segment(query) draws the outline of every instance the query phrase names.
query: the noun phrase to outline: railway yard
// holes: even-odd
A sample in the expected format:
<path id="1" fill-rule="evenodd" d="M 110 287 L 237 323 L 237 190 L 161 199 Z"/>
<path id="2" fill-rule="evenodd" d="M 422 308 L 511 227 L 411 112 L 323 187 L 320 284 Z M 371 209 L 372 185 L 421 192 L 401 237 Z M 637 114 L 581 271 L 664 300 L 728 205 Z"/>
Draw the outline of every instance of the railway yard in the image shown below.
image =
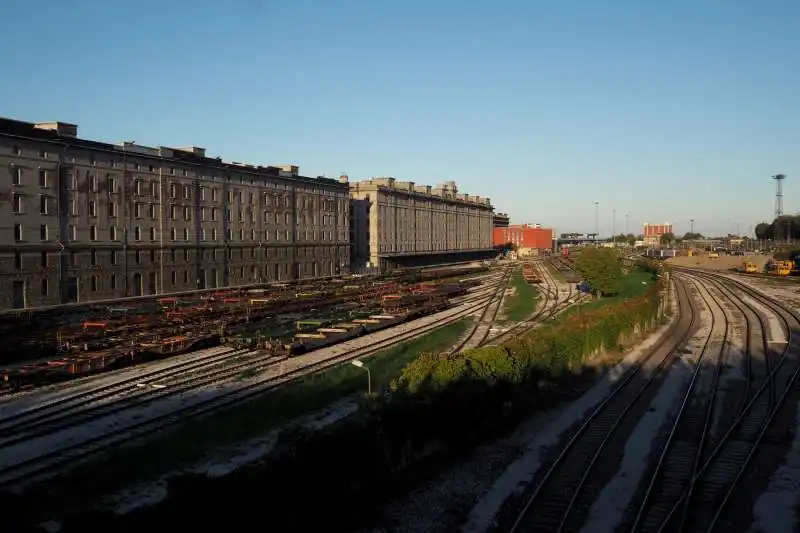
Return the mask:
<path id="1" fill-rule="evenodd" d="M 387 501 L 380 512 L 392 526 L 367 531 L 560 532 L 634 532 L 797 531 L 800 443 L 796 417 L 798 399 L 800 300 L 795 282 L 675 266 L 663 302 L 669 318 L 647 337 L 638 339 L 600 378 L 565 395 L 563 405 L 533 415 L 508 435 L 478 447 L 467 457 L 406 494 Z M 499 345 L 541 325 L 587 296 L 575 290 L 579 279 L 569 258 L 554 257 L 510 265 L 400 275 L 384 279 L 356 278 L 315 285 L 268 287 L 258 292 L 214 293 L 195 300 L 169 299 L 121 309 L 97 309 L 49 322 L 38 343 L 56 345 L 56 357 L 7 364 L 0 401 L 0 487 L 24 491 L 124 443 L 145 440 L 182 421 L 221 412 L 316 373 L 371 356 L 471 316 L 468 328 L 448 351 L 451 355 L 482 346 Z M 536 287 L 537 303 L 523 320 L 506 320 L 513 275 Z M 10 339 L 19 346 L 31 346 L 36 340 L 22 327 Z"/>

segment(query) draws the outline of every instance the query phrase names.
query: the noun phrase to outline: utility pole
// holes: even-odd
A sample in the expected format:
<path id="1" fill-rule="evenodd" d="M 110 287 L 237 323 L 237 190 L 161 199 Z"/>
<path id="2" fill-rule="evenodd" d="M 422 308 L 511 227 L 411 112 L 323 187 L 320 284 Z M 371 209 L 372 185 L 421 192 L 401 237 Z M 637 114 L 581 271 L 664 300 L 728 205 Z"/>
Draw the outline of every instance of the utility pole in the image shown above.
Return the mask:
<path id="1" fill-rule="evenodd" d="M 594 202 L 595 208 L 595 242 L 599 237 L 599 203 L 600 202 L 596 201 Z"/>
<path id="2" fill-rule="evenodd" d="M 615 242 L 616 238 L 616 208 L 612 209 L 612 242 Z"/>
<path id="3" fill-rule="evenodd" d="M 694 218 L 690 219 L 690 232 L 694 238 Z"/>

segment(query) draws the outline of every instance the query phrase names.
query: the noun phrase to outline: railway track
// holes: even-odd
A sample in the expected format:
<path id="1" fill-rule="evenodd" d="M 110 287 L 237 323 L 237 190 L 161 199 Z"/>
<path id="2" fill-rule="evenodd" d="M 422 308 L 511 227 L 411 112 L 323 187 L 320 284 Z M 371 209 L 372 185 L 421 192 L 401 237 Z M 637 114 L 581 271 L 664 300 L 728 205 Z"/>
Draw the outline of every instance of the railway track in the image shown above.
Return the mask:
<path id="1" fill-rule="evenodd" d="M 795 353 L 797 340 L 791 338 L 791 328 L 800 325 L 800 319 L 795 312 L 747 286 L 722 276 L 677 268 L 676 289 L 684 284 L 682 302 L 689 302 L 690 322 L 697 322 L 698 310 L 688 297 L 685 286 L 693 283 L 705 307 L 712 310 L 711 326 L 669 432 L 660 448 L 658 458 L 632 516 L 625 520 L 620 530 L 636 532 L 711 532 L 721 530 L 720 524 L 750 464 L 757 458 L 760 442 L 785 439 L 794 421 L 793 404 L 786 401 L 800 373 L 796 359 L 788 354 Z M 656 365 L 647 378 L 640 367 L 634 367 L 572 435 L 548 470 L 541 474 L 509 531 L 559 532 L 580 530 L 594 494 L 604 480 L 593 480 L 593 469 L 600 460 L 610 460 L 614 449 L 625 445 L 613 434 L 629 413 L 632 420 L 639 420 L 635 413 L 650 406 L 645 389 L 677 356 L 673 352 L 655 360 L 652 352 L 646 361 Z M 732 341 L 733 311 L 744 319 L 748 351 L 745 355 L 748 387 L 742 387 L 740 408 L 727 417 L 715 415 L 721 375 L 727 367 Z M 765 311 L 780 317 L 782 333 L 788 337 L 784 348 L 776 351 L 771 342 Z M 686 332 L 674 346 L 679 347 L 689 338 L 694 325 L 680 327 Z"/>
<path id="2" fill-rule="evenodd" d="M 457 353 L 466 349 L 478 347 L 485 341 L 490 332 L 491 327 L 495 320 L 501 308 L 513 271 L 509 270 L 495 291 L 487 304 L 482 311 L 480 317 L 474 322 L 469 331 L 462 340 L 451 349 L 450 353 Z"/>
<path id="3" fill-rule="evenodd" d="M 532 316 L 525 320 L 515 324 L 506 330 L 484 340 L 483 344 L 495 344 L 509 338 L 514 335 L 518 335 L 528 330 L 536 324 L 553 317 L 562 311 L 572 303 L 572 298 L 576 291 L 571 283 L 568 290 L 562 301 L 557 284 L 546 264 L 538 264 L 541 279 L 545 280 L 545 286 L 539 288 L 542 298 L 541 302 Z M 578 298 L 582 298 L 579 294 Z"/>
<path id="4" fill-rule="evenodd" d="M 654 469 L 648 476 L 650 481 L 630 529 L 630 533 L 656 531 L 669 513 L 672 502 L 678 497 L 692 478 L 704 448 L 708 443 L 710 427 L 713 419 L 720 379 L 726 364 L 732 333 L 732 321 L 718 297 L 713 295 L 699 282 L 695 286 L 706 308 L 711 310 L 709 332 L 671 428 Z M 721 343 L 712 346 L 712 340 L 720 337 L 721 328 Z M 722 320 L 716 320 L 721 312 Z M 713 372 L 707 372 L 713 365 Z M 715 306 L 720 312 L 714 312 Z"/>
<path id="5" fill-rule="evenodd" d="M 799 340 L 792 337 L 792 329 L 800 326 L 800 317 L 793 310 L 741 283 L 719 275 L 689 270 L 680 270 L 719 287 L 724 286 L 728 291 L 746 295 L 755 300 L 779 317 L 787 337 L 785 347 L 779 353 L 767 348 L 765 355 L 765 373 L 760 380 L 758 375 L 752 375 L 753 386 L 746 396 L 746 402 L 717 443 L 704 454 L 686 488 L 674 499 L 667 515 L 656 531 L 662 532 L 711 532 L 721 530 L 720 523 L 751 463 L 756 460 L 763 441 L 780 442 L 792 431 L 794 406 L 787 399 L 795 387 L 800 370 L 796 356 Z"/>
<path id="6" fill-rule="evenodd" d="M 34 438 L 42 437 L 102 416 L 107 416 L 129 409 L 139 407 L 173 396 L 209 385 L 231 380 L 245 372 L 259 372 L 285 361 L 288 357 L 275 357 L 258 351 L 229 349 L 223 352 L 192 360 L 188 363 L 135 376 L 64 398 L 0 419 L 0 450 Z M 105 403 L 99 403 L 103 400 L 112 400 Z"/>
<path id="7" fill-rule="evenodd" d="M 11 461 L 0 459 L 0 485 L 13 486 L 39 480 L 111 446 L 158 431 L 193 416 L 199 416 L 237 404 L 315 372 L 321 371 L 351 360 L 367 356 L 425 334 L 440 327 L 453 323 L 487 305 L 495 293 L 494 289 L 490 295 L 468 299 L 457 308 L 439 313 L 440 320 L 398 334 L 391 338 L 375 341 L 347 352 L 315 361 L 313 352 L 307 356 L 295 357 L 270 367 L 276 372 L 265 371 L 247 380 L 227 384 L 226 388 L 211 396 L 187 398 L 177 407 L 178 401 L 157 403 L 158 409 L 146 416 L 136 412 L 135 405 L 121 408 L 113 407 L 114 424 L 94 433 L 72 441 L 67 440 L 56 446 L 29 446 L 39 438 L 33 433 L 24 438 L 24 429 L 20 429 L 15 444 L 10 444 L 5 449 L 16 448 L 18 452 L 23 448 L 24 454 Z M 43 436 L 75 427 L 76 421 L 85 426 L 112 417 L 106 410 L 86 414 L 68 408 L 59 414 L 40 420 Z M 166 389 L 157 398 L 164 399 L 195 389 L 196 385 L 176 392 Z M 294 366 L 282 372 L 279 366 Z M 505 282 L 506 272 L 500 282 Z"/>
<path id="8" fill-rule="evenodd" d="M 697 326 L 700 311 L 690 296 L 687 284 L 677 278 L 674 282 L 678 295 L 678 302 L 681 312 L 680 319 L 670 327 L 671 334 L 663 336 L 661 341 L 650 353 L 648 357 L 630 368 L 606 397 L 587 417 L 569 439 L 547 469 L 532 483 L 533 490 L 529 493 L 510 528 L 509 532 L 555 532 L 579 530 L 584 512 L 588 509 L 585 489 L 599 460 L 607 450 L 618 454 L 625 444 L 617 438 L 620 425 L 627 419 L 637 420 L 647 409 L 657 390 L 653 385 L 660 381 L 672 362 L 681 356 L 675 351 L 688 340 Z M 679 335 L 678 341 L 674 340 L 675 333 Z"/>

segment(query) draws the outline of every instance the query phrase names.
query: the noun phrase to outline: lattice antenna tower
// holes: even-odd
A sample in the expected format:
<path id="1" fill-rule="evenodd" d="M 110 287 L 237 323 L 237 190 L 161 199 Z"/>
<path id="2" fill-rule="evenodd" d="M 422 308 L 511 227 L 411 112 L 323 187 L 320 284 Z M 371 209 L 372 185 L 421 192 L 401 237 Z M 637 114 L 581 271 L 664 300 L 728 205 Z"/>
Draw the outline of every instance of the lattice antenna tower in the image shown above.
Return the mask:
<path id="1" fill-rule="evenodd" d="M 777 174 L 772 176 L 772 179 L 775 180 L 776 187 L 775 204 L 775 218 L 777 219 L 783 215 L 783 182 L 786 177 L 784 174 Z"/>

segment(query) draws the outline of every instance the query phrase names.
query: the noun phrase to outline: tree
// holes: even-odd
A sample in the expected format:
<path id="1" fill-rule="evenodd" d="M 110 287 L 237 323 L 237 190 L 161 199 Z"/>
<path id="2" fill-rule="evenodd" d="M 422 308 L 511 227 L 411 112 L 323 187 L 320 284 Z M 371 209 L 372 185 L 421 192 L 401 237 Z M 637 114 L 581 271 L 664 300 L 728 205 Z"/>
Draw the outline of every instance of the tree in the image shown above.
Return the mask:
<path id="1" fill-rule="evenodd" d="M 606 248 L 589 248 L 582 251 L 578 257 L 575 264 L 576 268 L 591 286 L 594 290 L 598 290 L 602 295 L 610 295 L 617 294 L 620 289 L 620 282 L 623 274 L 620 262 L 618 257 L 614 250 Z"/>
<path id="2" fill-rule="evenodd" d="M 674 234 L 670 232 L 661 235 L 659 240 L 661 245 L 670 245 L 675 239 Z"/>
<path id="3" fill-rule="evenodd" d="M 699 233 L 688 232 L 683 235 L 683 240 L 700 240 L 704 239 L 703 235 Z"/>
<path id="4" fill-rule="evenodd" d="M 756 226 L 755 231 L 756 237 L 760 239 L 775 239 L 780 240 L 790 238 L 797 238 L 800 234 L 800 216 L 785 215 L 776 219 L 771 223 L 761 223 Z"/>
<path id="5" fill-rule="evenodd" d="M 754 233 L 755 233 L 756 238 L 761 239 L 767 239 L 771 238 L 772 224 L 763 222 L 756 225 Z"/>

